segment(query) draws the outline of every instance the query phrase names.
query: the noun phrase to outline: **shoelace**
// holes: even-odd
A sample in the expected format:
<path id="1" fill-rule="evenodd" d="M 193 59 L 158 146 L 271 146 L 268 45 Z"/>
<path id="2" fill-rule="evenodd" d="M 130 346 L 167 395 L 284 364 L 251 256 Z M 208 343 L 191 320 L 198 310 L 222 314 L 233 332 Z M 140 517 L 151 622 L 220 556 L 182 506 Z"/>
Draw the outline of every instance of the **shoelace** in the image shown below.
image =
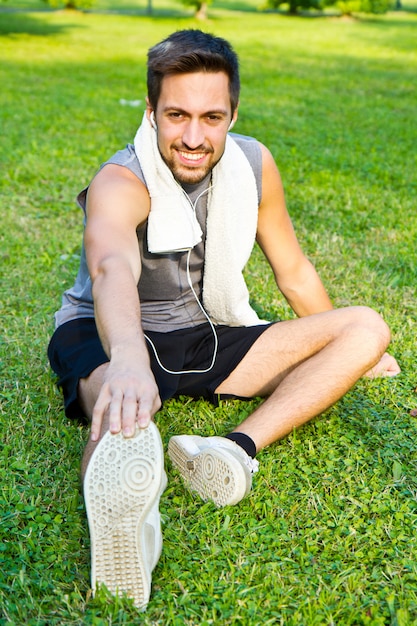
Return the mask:
<path id="1" fill-rule="evenodd" d="M 247 461 L 245 459 L 245 463 L 249 468 L 252 474 L 256 473 L 259 469 L 259 464 L 258 460 L 248 456 Z"/>

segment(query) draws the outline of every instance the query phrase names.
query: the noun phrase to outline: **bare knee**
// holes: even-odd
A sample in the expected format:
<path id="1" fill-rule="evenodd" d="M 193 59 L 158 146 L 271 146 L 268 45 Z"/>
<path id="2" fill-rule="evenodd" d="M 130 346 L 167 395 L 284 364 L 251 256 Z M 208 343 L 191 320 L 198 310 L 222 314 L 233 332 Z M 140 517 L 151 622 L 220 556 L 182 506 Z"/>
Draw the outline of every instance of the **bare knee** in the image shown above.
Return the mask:
<path id="1" fill-rule="evenodd" d="M 109 363 L 104 363 L 96 369 L 87 377 L 79 380 L 78 389 L 78 401 L 88 419 L 91 420 L 93 409 L 102 385 L 105 372 Z M 85 476 L 86 470 L 91 457 L 99 441 L 92 442 L 90 438 L 86 445 L 81 463 L 81 477 L 83 482 Z M 109 428 L 109 417 L 107 411 L 102 423 L 100 439 Z"/>
<path id="2" fill-rule="evenodd" d="M 104 363 L 95 369 L 88 377 L 80 379 L 78 385 L 78 401 L 88 419 L 91 420 L 93 410 L 103 383 L 105 373 L 108 367 L 108 363 Z"/>
<path id="3" fill-rule="evenodd" d="M 362 336 L 366 346 L 374 349 L 377 355 L 382 355 L 385 351 L 390 342 L 391 338 L 390 329 L 379 313 L 367 306 L 349 307 L 353 317 L 350 323 L 353 329 Z"/>

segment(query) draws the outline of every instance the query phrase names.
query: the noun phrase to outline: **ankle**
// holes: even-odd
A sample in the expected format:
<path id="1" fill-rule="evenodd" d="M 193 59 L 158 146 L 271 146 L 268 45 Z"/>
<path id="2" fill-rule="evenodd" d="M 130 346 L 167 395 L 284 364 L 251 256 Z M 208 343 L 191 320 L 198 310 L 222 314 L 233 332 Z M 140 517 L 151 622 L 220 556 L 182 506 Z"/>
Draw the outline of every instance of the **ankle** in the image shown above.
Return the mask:
<path id="1" fill-rule="evenodd" d="M 224 437 L 232 441 L 233 441 L 241 447 L 251 458 L 255 458 L 256 454 L 256 445 L 254 441 L 249 436 L 244 433 L 238 432 L 231 432 Z"/>

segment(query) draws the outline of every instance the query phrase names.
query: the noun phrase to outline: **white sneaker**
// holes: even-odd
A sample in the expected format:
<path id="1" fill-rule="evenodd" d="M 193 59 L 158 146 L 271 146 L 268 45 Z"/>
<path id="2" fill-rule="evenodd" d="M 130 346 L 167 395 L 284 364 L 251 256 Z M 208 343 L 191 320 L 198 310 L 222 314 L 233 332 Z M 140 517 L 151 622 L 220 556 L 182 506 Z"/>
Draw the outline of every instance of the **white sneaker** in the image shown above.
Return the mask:
<path id="1" fill-rule="evenodd" d="M 159 510 L 159 499 L 167 483 L 163 459 L 163 449 L 159 431 L 152 421 L 147 429 L 137 429 L 134 438 L 125 438 L 122 433 L 113 435 L 107 432 L 97 446 L 89 462 L 84 481 L 84 495 L 90 532 L 92 565 L 91 578 L 93 593 L 98 585 L 104 584 L 113 595 L 126 593 L 138 608 L 145 609 L 150 597 L 151 585 L 151 574 L 159 559 L 162 549 L 162 537 Z"/>
<path id="2" fill-rule="evenodd" d="M 237 503 L 250 492 L 252 481 L 252 474 L 258 470 L 259 462 L 251 458 L 238 444 L 224 437 L 204 437 L 188 435 L 173 436 L 169 441 L 168 453 L 172 462 L 191 489 L 197 491 L 204 500 L 210 499 L 218 506 L 232 505 Z"/>

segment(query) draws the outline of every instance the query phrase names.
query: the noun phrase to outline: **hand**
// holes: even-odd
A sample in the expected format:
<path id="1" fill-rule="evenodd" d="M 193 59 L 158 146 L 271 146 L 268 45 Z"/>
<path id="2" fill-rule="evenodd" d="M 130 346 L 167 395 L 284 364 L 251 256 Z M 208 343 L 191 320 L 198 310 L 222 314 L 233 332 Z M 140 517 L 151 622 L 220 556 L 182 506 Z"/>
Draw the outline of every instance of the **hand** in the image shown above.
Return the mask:
<path id="1" fill-rule="evenodd" d="M 400 373 L 401 370 L 395 358 L 388 353 L 384 353 L 379 362 L 372 368 L 363 375 L 369 378 L 388 377 L 392 377 Z"/>
<path id="2" fill-rule="evenodd" d="M 116 434 L 122 430 L 125 437 L 131 437 L 135 434 L 136 424 L 141 428 L 146 428 L 156 412 L 160 409 L 161 405 L 158 388 L 150 368 L 142 365 L 130 366 L 126 364 L 115 364 L 110 362 L 106 372 L 102 386 L 92 413 L 91 432 L 91 441 L 98 441 L 104 416 L 108 411 L 109 429 L 111 433 Z"/>

